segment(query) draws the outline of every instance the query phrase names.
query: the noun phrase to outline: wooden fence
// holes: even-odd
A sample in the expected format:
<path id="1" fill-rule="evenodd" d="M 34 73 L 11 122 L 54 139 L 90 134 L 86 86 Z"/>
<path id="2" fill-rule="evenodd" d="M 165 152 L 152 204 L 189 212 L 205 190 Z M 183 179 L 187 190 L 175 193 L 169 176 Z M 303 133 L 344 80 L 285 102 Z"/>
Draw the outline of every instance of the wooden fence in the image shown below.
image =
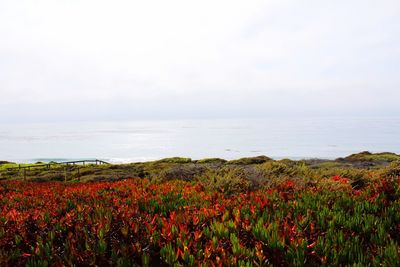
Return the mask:
<path id="1" fill-rule="evenodd" d="M 51 170 L 52 169 L 63 169 L 64 175 L 64 180 L 67 180 L 69 169 L 70 171 L 70 166 L 77 166 L 76 170 L 78 175 L 79 175 L 80 170 L 79 166 L 92 165 L 99 165 L 110 164 L 110 163 L 97 159 L 91 160 L 79 160 L 75 161 L 55 162 L 45 163 L 28 165 L 28 166 L 19 165 L 14 167 L 10 167 L 3 170 L 0 174 L 7 172 L 17 172 L 17 175 L 23 177 L 24 180 L 26 180 L 27 174 L 29 171 L 37 169 Z"/>

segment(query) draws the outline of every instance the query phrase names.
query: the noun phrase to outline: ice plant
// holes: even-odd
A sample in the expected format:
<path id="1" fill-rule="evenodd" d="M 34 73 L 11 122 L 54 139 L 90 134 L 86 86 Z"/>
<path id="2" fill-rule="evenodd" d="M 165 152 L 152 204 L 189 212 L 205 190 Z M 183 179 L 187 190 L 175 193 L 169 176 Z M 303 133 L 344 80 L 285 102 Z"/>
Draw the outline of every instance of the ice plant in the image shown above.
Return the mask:
<path id="1" fill-rule="evenodd" d="M 351 189 L 348 179 L 341 176 L 334 176 L 328 179 L 330 183 L 346 184 L 345 190 L 314 186 L 303 187 L 288 179 L 272 188 L 233 195 L 210 191 L 199 184 L 175 180 L 152 185 L 147 179 L 129 179 L 117 182 L 69 183 L 35 183 L 12 181 L 0 181 L 0 266 L 72 266 L 91 265 L 130 266 L 134 265 L 149 266 L 169 265 L 176 266 L 264 266 L 274 265 L 293 266 L 349 265 L 370 266 L 392 266 L 400 261 L 399 255 L 400 207 L 398 178 L 383 178 L 362 189 Z"/>

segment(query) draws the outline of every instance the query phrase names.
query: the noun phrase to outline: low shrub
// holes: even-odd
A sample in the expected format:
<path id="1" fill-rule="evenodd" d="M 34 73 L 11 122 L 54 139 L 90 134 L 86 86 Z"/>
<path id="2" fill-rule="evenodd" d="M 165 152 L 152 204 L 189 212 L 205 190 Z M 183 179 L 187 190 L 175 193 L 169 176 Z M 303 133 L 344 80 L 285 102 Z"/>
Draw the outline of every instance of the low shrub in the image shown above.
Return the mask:
<path id="1" fill-rule="evenodd" d="M 165 158 L 157 161 L 155 162 L 164 163 L 188 163 L 192 162 L 191 158 L 176 157 L 172 157 L 170 158 Z"/>
<path id="2" fill-rule="evenodd" d="M 217 164 L 221 165 L 227 162 L 227 160 L 219 158 L 204 158 L 206 159 L 202 159 L 194 161 L 194 163 L 203 164 Z"/>
<path id="3" fill-rule="evenodd" d="M 153 183 L 156 182 L 168 181 L 173 180 L 178 180 L 191 181 L 195 179 L 195 177 L 202 175 L 202 174 L 208 169 L 204 166 L 193 164 L 176 164 L 174 165 L 167 167 L 169 168 L 162 169 L 159 173 L 155 174 L 153 174 L 151 179 Z"/>
<path id="4" fill-rule="evenodd" d="M 246 192 L 250 190 L 251 184 L 247 178 L 246 173 L 242 169 L 234 168 L 223 168 L 218 170 L 209 170 L 205 172 L 201 175 L 197 177 L 197 181 L 201 183 L 206 189 L 210 191 L 214 191 L 223 193 L 228 196 L 234 195 L 240 193 Z"/>
<path id="5" fill-rule="evenodd" d="M 272 161 L 272 159 L 266 156 L 265 156 L 261 155 L 263 156 L 250 157 L 246 157 L 235 160 L 231 160 L 227 162 L 227 164 L 244 165 L 256 164 L 260 164 L 264 163 L 268 161 Z"/>
<path id="6" fill-rule="evenodd" d="M 350 161 L 378 161 L 387 162 L 400 161 L 400 155 L 394 153 L 388 152 L 376 153 L 372 153 L 368 151 L 363 151 L 365 152 L 356 153 L 341 159 L 339 160 Z"/>
<path id="7" fill-rule="evenodd" d="M 396 161 L 398 162 L 393 162 L 388 166 L 382 170 L 382 175 L 388 177 L 400 177 L 400 161 Z"/>

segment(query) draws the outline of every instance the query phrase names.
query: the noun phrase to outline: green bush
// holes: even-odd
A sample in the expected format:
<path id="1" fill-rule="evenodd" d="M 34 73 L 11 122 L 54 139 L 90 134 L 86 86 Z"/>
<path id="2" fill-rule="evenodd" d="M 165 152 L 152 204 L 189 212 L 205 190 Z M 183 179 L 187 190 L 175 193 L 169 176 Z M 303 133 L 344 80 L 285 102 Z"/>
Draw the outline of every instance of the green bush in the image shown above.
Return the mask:
<path id="1" fill-rule="evenodd" d="M 207 190 L 212 191 L 216 191 L 221 192 L 228 196 L 243 192 L 249 191 L 251 185 L 250 181 L 246 178 L 246 174 L 243 170 L 235 168 L 223 168 L 218 170 L 209 170 L 200 175 L 197 179 Z"/>
<path id="2" fill-rule="evenodd" d="M 364 151 L 364 152 L 353 154 L 342 159 L 340 160 L 353 161 L 382 161 L 387 162 L 400 161 L 400 155 L 394 153 L 388 152 L 376 153 L 372 153 L 368 151 Z"/>
<path id="3" fill-rule="evenodd" d="M 188 163 L 192 162 L 191 158 L 176 157 L 172 157 L 170 158 L 165 158 L 157 161 L 155 162 L 164 163 Z"/>
<path id="4" fill-rule="evenodd" d="M 194 161 L 195 163 L 202 164 L 223 164 L 227 162 L 227 160 L 219 158 L 204 158 L 206 159 L 202 159 Z"/>
<path id="5" fill-rule="evenodd" d="M 208 169 L 204 166 L 193 164 L 175 164 L 170 166 L 166 168 L 161 169 L 161 171 L 156 174 L 155 173 L 152 177 L 152 182 L 157 182 L 173 180 L 177 179 L 178 180 L 192 181 L 193 180 L 198 176 L 205 172 Z"/>
<path id="6" fill-rule="evenodd" d="M 261 164 L 270 161 L 272 161 L 272 159 L 266 156 L 261 155 L 263 156 L 250 157 L 246 157 L 235 160 L 231 160 L 226 163 L 229 164 L 242 165 L 257 164 Z"/>
<path id="7" fill-rule="evenodd" d="M 399 177 L 400 175 L 400 161 L 396 161 L 398 162 L 393 162 L 388 166 L 385 168 L 384 168 L 382 172 L 383 176 L 390 177 Z"/>

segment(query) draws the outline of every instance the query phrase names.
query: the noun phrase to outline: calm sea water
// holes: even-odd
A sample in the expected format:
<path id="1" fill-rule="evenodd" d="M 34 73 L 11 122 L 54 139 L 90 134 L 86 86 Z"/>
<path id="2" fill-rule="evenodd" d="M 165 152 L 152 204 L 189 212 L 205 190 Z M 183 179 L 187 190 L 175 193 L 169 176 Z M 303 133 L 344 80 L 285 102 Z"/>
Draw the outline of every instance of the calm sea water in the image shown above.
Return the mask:
<path id="1" fill-rule="evenodd" d="M 400 118 L 291 118 L 273 119 L 209 120 L 140 121 L 112 122 L 47 123 L 43 124 L 2 124 L 0 130 L 0 160 L 9 160 L 19 162 L 26 162 L 97 158 L 117 162 L 129 162 L 151 160 L 166 157 L 179 156 L 190 157 L 194 159 L 209 157 L 219 157 L 229 159 L 263 154 L 275 158 L 335 158 L 366 150 L 373 152 L 389 151 L 400 153 Z"/>

